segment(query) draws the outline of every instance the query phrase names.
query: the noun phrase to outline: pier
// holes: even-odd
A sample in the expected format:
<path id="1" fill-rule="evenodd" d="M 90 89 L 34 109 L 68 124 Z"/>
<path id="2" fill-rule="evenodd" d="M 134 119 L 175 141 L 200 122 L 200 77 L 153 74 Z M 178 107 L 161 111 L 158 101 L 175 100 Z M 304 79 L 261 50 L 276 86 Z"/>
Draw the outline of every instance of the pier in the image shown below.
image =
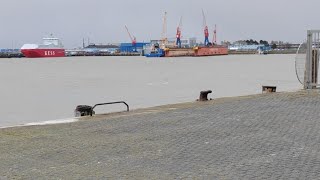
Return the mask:
<path id="1" fill-rule="evenodd" d="M 241 97 L 223 98 L 202 102 L 198 101 L 186 103 L 136 110 L 128 112 L 87 117 L 75 123 L 40 126 L 20 127 L 0 129 L 0 179 L 40 179 L 51 177 L 58 179 L 80 179 L 84 177 L 95 179 L 317 179 L 320 175 L 320 126 L 319 119 L 320 97 L 319 89 L 286 93 L 270 93 Z"/>

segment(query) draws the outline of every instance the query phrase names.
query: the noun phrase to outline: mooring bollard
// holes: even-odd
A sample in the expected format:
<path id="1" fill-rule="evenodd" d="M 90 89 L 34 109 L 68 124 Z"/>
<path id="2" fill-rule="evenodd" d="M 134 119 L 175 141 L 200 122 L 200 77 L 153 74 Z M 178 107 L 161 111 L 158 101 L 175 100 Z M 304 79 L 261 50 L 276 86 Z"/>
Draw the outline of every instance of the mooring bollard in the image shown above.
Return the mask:
<path id="1" fill-rule="evenodd" d="M 74 111 L 75 115 L 75 117 L 88 116 L 89 116 L 93 114 L 95 114 L 95 113 L 92 108 L 91 106 L 85 105 L 78 105 Z"/>
<path id="2" fill-rule="evenodd" d="M 262 93 L 272 93 L 276 92 L 276 86 L 262 86 Z"/>
<path id="3" fill-rule="evenodd" d="M 200 96 L 198 100 L 199 101 L 208 101 L 209 99 L 208 98 L 208 94 L 212 93 L 212 91 L 210 90 L 206 90 L 208 91 L 202 91 L 200 92 Z M 212 100 L 211 97 L 210 100 Z"/>

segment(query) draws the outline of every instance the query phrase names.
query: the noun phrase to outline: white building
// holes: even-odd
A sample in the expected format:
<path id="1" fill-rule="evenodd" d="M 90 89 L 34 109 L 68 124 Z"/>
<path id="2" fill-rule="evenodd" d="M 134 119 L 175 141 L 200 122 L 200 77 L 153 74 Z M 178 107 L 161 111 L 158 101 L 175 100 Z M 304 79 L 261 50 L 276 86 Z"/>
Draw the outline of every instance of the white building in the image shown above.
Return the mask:
<path id="1" fill-rule="evenodd" d="M 196 43 L 197 39 L 195 38 L 181 38 L 181 47 L 186 48 L 193 47 L 197 46 L 197 41 Z M 168 41 L 166 46 L 169 47 L 175 47 L 176 45 L 176 38 L 170 38 L 166 41 Z M 150 43 L 153 44 L 157 44 L 155 43 L 161 44 L 161 40 L 151 40 Z"/>

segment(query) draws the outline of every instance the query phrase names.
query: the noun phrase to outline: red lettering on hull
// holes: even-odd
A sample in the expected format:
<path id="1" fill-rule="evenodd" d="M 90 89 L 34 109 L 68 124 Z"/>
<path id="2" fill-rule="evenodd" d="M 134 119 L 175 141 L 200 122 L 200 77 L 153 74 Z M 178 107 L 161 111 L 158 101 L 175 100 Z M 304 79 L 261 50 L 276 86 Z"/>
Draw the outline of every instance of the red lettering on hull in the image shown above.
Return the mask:
<path id="1" fill-rule="evenodd" d="M 21 51 L 25 57 L 31 58 L 35 58 L 52 57 L 65 57 L 65 50 L 63 49 L 22 49 Z"/>

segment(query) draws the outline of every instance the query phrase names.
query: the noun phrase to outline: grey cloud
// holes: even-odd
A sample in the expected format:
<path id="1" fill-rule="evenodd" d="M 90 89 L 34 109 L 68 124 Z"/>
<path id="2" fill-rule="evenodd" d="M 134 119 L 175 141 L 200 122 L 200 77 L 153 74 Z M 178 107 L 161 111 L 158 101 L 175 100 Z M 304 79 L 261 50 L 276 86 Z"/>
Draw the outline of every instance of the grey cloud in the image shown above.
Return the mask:
<path id="1" fill-rule="evenodd" d="M 252 38 L 256 39 L 277 40 L 296 42 L 302 41 L 305 38 L 306 30 L 319 28 L 319 24 L 316 20 L 320 1 L 314 0 L 299 1 L 285 0 L 271 0 L 267 1 L 249 0 L 160 0 L 119 0 L 115 1 L 107 0 L 30 0 L 26 1 L 20 0 L 0 0 L 1 8 L 0 15 L 1 19 L 0 38 L 0 48 L 10 47 L 13 46 L 18 47 L 25 43 L 35 43 L 40 42 L 42 37 L 52 33 L 62 39 L 66 47 L 72 47 L 81 46 L 83 37 L 88 38 L 97 43 L 118 42 L 129 42 L 129 38 L 124 28 L 124 24 L 128 26 L 132 34 L 136 36 L 138 41 L 146 41 L 160 37 L 162 26 L 162 17 L 164 12 L 168 11 L 168 35 L 174 37 L 177 24 L 181 15 L 183 16 L 183 36 L 195 36 L 199 39 L 202 39 L 202 20 L 201 9 L 203 8 L 207 16 L 207 22 L 211 30 L 215 23 L 218 25 L 218 40 L 232 40 Z"/>

